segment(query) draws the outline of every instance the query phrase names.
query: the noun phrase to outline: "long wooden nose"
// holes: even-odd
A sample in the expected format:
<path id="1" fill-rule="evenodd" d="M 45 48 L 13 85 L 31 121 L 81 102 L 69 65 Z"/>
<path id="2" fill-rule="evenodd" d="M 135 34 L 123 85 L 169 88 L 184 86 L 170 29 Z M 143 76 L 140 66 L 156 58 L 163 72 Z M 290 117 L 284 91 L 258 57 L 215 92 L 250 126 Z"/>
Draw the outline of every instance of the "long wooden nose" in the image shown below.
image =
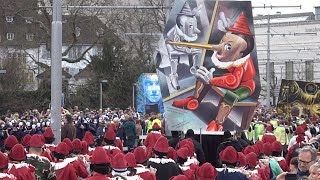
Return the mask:
<path id="1" fill-rule="evenodd" d="M 208 44 L 203 44 L 195 43 L 179 42 L 168 41 L 167 44 L 169 44 L 173 45 L 186 47 L 199 49 L 203 49 L 212 50 L 213 46 L 214 45 Z"/>
<path id="2" fill-rule="evenodd" d="M 211 50 L 219 52 L 223 49 L 222 48 L 220 44 L 217 45 L 213 44 L 205 44 L 195 43 L 181 42 L 177 42 L 169 41 L 166 43 L 173 45 L 187 47 L 191 48 L 202 49 Z"/>

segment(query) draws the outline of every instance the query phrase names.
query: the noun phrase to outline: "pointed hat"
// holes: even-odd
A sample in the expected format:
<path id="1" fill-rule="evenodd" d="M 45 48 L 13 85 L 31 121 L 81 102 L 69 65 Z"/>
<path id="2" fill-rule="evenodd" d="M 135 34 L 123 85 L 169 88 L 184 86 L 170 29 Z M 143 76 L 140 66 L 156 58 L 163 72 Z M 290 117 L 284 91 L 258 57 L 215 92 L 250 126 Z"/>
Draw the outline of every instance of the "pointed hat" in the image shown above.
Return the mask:
<path id="1" fill-rule="evenodd" d="M 240 16 L 239 16 L 231 27 L 227 28 L 228 31 L 241 34 L 249 36 L 253 36 L 253 35 L 250 30 L 248 22 L 246 16 L 244 12 L 241 12 Z"/>

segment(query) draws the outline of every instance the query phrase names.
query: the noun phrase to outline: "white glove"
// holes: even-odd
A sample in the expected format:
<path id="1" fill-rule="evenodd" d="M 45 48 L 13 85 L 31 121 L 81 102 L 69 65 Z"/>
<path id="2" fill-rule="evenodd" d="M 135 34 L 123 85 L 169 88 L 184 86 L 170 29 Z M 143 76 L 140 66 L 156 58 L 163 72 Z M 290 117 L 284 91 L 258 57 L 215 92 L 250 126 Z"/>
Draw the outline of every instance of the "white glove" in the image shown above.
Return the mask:
<path id="1" fill-rule="evenodd" d="M 224 12 L 220 12 L 219 14 L 220 20 L 218 20 L 218 28 L 220 31 L 227 32 L 226 27 L 227 29 L 230 25 L 229 26 L 230 22 L 230 19 L 225 17 L 225 16 Z"/>
<path id="2" fill-rule="evenodd" d="M 196 77 L 196 78 L 200 79 L 203 83 L 208 84 L 210 84 L 210 81 L 213 77 L 213 73 L 215 70 L 215 68 L 211 68 L 209 72 L 205 67 L 201 66 L 197 71 L 195 75 Z"/>

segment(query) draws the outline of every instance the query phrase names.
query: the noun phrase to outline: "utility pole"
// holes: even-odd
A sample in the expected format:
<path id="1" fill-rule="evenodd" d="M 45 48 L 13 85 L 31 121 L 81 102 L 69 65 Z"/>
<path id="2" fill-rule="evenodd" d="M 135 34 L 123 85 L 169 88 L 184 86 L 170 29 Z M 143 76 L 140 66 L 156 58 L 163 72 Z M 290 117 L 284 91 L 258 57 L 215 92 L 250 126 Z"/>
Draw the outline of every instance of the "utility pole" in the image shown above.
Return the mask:
<path id="1" fill-rule="evenodd" d="M 61 143 L 61 113 L 62 79 L 62 24 L 62 5 L 61 0 L 53 0 L 52 26 L 52 30 L 51 34 L 52 36 L 51 49 L 52 47 L 51 56 L 51 112 L 51 119 L 52 127 L 55 139 L 55 144 Z"/>
<path id="2" fill-rule="evenodd" d="M 267 97 L 266 95 L 267 99 L 267 109 L 271 108 L 270 107 L 270 15 L 268 15 L 268 19 L 267 36 L 267 69 L 266 67 L 267 74 L 266 72 L 267 76 Z"/>

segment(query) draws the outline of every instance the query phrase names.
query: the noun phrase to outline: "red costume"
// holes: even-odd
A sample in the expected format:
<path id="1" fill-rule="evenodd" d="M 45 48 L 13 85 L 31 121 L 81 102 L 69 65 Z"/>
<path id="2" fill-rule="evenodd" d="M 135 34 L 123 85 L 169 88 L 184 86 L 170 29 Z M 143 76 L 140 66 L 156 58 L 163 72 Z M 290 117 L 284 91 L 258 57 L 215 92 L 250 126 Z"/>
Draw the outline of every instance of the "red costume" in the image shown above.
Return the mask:
<path id="1" fill-rule="evenodd" d="M 108 177 L 104 175 L 99 173 L 95 173 L 94 175 L 90 177 L 85 179 L 86 180 L 110 180 L 110 178 L 108 178 Z"/>
<path id="2" fill-rule="evenodd" d="M 276 141 L 276 138 L 274 134 L 272 133 L 265 133 L 262 138 L 262 142 L 264 143 L 269 142 L 271 144 Z"/>
<path id="3" fill-rule="evenodd" d="M 21 163 L 17 164 L 9 164 L 9 169 L 8 173 L 11 174 L 13 174 L 17 179 L 18 180 L 35 180 L 35 168 L 31 165 L 24 163 Z"/>

